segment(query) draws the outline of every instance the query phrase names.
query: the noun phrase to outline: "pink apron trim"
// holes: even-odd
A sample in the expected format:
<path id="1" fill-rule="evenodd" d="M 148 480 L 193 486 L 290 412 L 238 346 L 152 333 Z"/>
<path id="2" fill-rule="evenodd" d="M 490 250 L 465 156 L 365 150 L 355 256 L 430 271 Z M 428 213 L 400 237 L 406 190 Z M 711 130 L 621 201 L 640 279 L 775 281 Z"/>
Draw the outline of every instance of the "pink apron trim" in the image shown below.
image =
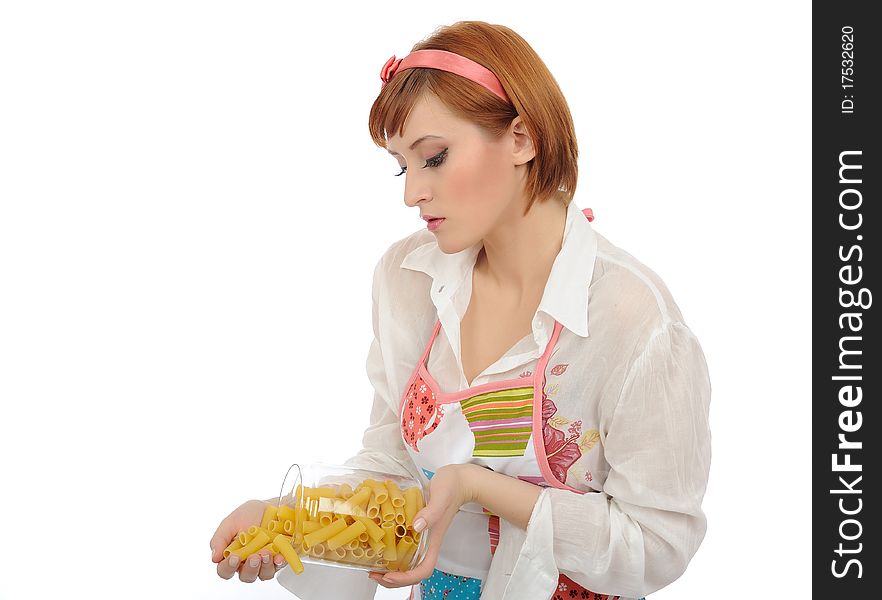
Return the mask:
<path id="1" fill-rule="evenodd" d="M 524 384 L 526 378 L 522 377 L 493 382 L 467 388 L 460 391 L 447 393 L 442 391 L 439 384 L 429 372 L 426 363 L 433 344 L 441 328 L 441 321 L 437 320 L 429 340 L 425 347 L 417 367 L 411 374 L 405 387 L 399 405 L 399 420 L 404 413 L 404 406 L 411 388 L 418 377 L 422 378 L 433 392 L 437 404 L 448 404 L 461 401 L 480 394 L 507 389 L 530 387 Z M 533 376 L 533 405 L 532 436 L 537 462 L 546 484 L 558 488 L 582 494 L 586 493 L 557 480 L 551 471 L 544 445 L 542 417 L 545 381 L 545 369 L 563 326 L 555 320 L 554 330 Z M 592 209 L 587 208 L 582 211 L 590 223 L 594 218 Z"/>

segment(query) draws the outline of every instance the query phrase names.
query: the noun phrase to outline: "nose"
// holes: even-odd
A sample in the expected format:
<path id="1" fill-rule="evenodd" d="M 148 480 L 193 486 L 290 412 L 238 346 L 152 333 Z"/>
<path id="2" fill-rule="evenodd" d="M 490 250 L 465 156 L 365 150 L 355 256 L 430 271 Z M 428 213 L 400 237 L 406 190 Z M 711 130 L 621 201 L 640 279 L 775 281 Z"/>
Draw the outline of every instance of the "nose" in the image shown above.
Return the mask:
<path id="1" fill-rule="evenodd" d="M 427 201 L 431 198 L 430 192 L 424 187 L 417 188 L 416 186 L 421 184 L 414 182 L 406 182 L 405 187 L 404 201 L 407 207 L 413 207 L 422 202 Z"/>

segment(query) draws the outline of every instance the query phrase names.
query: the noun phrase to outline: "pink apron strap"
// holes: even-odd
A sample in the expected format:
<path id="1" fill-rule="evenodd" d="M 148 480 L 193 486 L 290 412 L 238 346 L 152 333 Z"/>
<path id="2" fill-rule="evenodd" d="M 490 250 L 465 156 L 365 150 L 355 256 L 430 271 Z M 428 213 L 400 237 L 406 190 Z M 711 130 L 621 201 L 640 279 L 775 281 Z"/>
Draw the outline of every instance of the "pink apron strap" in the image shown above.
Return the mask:
<path id="1" fill-rule="evenodd" d="M 591 208 L 584 208 L 582 212 L 587 218 L 589 222 L 593 221 L 594 220 L 594 216 L 593 211 Z"/>

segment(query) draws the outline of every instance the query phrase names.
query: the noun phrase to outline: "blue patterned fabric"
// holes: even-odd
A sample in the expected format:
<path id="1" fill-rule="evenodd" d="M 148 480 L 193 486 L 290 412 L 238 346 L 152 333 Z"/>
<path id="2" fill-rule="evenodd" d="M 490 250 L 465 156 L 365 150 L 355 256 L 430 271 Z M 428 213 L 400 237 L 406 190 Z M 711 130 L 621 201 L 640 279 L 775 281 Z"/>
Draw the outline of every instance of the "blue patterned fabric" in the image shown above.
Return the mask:
<path id="1" fill-rule="evenodd" d="M 434 569 L 432 575 L 420 583 L 420 600 L 480 600 L 481 579 L 453 575 Z"/>
<path id="2" fill-rule="evenodd" d="M 480 600 L 480 590 L 482 581 L 480 579 L 453 575 L 434 569 L 432 575 L 420 583 L 420 596 L 418 600 Z M 645 600 L 645 598 L 638 599 Z"/>

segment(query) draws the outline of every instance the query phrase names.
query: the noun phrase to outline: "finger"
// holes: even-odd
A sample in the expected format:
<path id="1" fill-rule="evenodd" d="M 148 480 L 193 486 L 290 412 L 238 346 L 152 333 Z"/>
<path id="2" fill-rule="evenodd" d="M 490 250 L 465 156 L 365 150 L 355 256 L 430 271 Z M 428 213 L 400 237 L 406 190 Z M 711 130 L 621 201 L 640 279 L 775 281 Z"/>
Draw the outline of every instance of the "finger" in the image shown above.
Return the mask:
<path id="1" fill-rule="evenodd" d="M 280 553 L 273 558 L 274 563 L 276 572 L 284 568 L 287 563 L 284 557 Z"/>
<path id="2" fill-rule="evenodd" d="M 270 580 L 274 578 L 276 571 L 274 564 L 272 560 L 272 555 L 268 552 L 263 552 L 260 554 L 261 562 L 258 577 L 263 581 Z"/>
<path id="3" fill-rule="evenodd" d="M 223 550 L 227 547 L 238 532 L 233 530 L 232 522 L 228 517 L 222 520 L 216 531 L 213 535 L 210 541 L 210 546 L 212 554 L 212 562 L 219 563 L 223 558 Z"/>
<path id="4" fill-rule="evenodd" d="M 236 572 L 240 563 L 239 557 L 235 554 L 231 554 L 229 558 L 218 563 L 217 572 L 220 577 L 229 580 Z"/>
<path id="5" fill-rule="evenodd" d="M 413 585 L 430 577 L 437 562 L 441 540 L 440 535 L 430 543 L 425 556 L 418 566 L 409 571 L 403 572 L 387 572 L 381 580 L 395 587 L 400 587 L 408 585 Z"/>
<path id="6" fill-rule="evenodd" d="M 398 586 L 396 586 L 387 582 L 383 580 L 383 573 L 369 573 L 369 578 L 376 582 L 379 585 L 388 589 L 392 589 Z"/>
<path id="7" fill-rule="evenodd" d="M 247 558 L 239 571 L 239 578 L 241 582 L 250 583 L 256 581 L 259 572 L 260 564 L 260 556 L 257 554 L 253 554 Z"/>

